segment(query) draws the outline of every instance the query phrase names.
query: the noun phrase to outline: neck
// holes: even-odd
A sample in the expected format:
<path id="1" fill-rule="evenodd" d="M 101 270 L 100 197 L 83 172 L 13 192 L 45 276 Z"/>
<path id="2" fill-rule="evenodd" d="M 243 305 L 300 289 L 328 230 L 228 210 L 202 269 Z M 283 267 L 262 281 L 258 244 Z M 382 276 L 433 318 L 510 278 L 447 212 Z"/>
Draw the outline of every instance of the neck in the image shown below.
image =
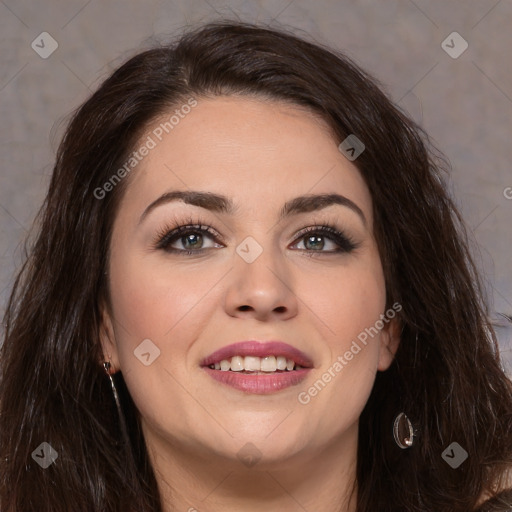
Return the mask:
<path id="1" fill-rule="evenodd" d="M 283 460 L 265 461 L 265 457 L 251 467 L 247 467 L 236 458 L 220 456 L 212 450 L 209 454 L 203 448 L 195 450 L 180 443 L 173 444 L 167 439 L 149 433 L 147 426 L 143 424 L 148 453 L 158 485 L 162 503 L 162 512 L 169 512 L 177 510 L 192 512 L 198 511 L 225 512 L 244 510 L 244 512 L 261 512 L 263 506 L 268 510 L 279 510 L 283 512 L 295 512 L 299 510 L 321 510 L 325 512 L 355 512 L 357 492 L 355 488 L 357 453 L 357 424 L 340 438 L 321 448 L 317 446 L 310 450 L 306 449 Z"/>

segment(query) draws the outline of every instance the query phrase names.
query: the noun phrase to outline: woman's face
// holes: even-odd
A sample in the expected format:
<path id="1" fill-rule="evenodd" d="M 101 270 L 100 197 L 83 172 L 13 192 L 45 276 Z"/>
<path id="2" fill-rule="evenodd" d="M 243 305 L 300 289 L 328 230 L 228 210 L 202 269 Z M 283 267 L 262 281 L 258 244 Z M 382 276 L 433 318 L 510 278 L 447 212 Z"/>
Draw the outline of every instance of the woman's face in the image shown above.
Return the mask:
<path id="1" fill-rule="evenodd" d="M 385 320 L 385 281 L 373 230 L 372 199 L 358 169 L 340 152 L 325 123 L 299 107 L 246 97 L 199 99 L 196 107 L 181 110 L 179 121 L 167 132 L 161 128 L 173 112 L 156 121 L 140 142 L 152 147 L 132 172 L 114 224 L 109 271 L 111 302 L 102 336 L 103 351 L 116 370 L 121 370 L 141 417 L 146 442 L 161 452 L 179 451 L 229 462 L 245 456 L 261 459 L 259 464 L 308 459 L 336 445 L 356 447 L 358 418 L 370 394 L 377 370 L 388 369 L 397 346 L 395 321 Z M 188 203 L 168 195 L 175 192 L 205 194 Z M 201 225 L 174 235 L 169 233 L 179 225 Z M 307 366 L 293 370 L 285 369 L 287 364 Z M 297 200 L 325 194 L 325 199 Z M 326 225 L 334 227 L 334 234 L 321 229 Z M 253 342 L 230 348 L 234 343 Z M 260 346 L 273 340 L 278 344 Z"/>

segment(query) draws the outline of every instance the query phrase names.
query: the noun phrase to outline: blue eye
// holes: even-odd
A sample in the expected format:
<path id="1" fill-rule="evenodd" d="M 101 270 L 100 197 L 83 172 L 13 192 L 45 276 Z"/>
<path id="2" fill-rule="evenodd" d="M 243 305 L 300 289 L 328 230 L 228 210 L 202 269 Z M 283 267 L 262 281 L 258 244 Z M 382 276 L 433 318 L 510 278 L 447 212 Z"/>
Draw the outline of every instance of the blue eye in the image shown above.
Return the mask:
<path id="1" fill-rule="evenodd" d="M 321 226 L 314 227 L 316 226 L 309 227 L 301 231 L 298 235 L 302 242 L 304 240 L 305 249 L 300 249 L 303 250 L 322 253 L 349 253 L 358 247 L 357 243 L 334 227 L 328 224 Z M 329 250 L 322 250 L 325 246 L 325 239 L 330 240 L 336 248 Z M 308 243 L 312 248 L 306 247 Z"/>
<path id="2" fill-rule="evenodd" d="M 209 226 L 198 223 L 192 223 L 172 228 L 167 228 L 156 237 L 155 248 L 171 253 L 183 255 L 196 255 L 201 254 L 210 249 L 218 248 L 224 245 L 216 243 L 218 240 L 223 241 L 222 236 Z M 349 253 L 360 245 L 330 224 L 320 226 L 313 226 L 306 228 L 297 234 L 293 247 L 303 243 L 305 247 L 298 249 L 311 255 Z M 205 247 L 205 238 L 214 241 L 210 246 Z M 331 245 L 331 249 L 325 250 L 325 247 Z M 173 247 L 175 244 L 182 247 Z"/>
<path id="3" fill-rule="evenodd" d="M 183 225 L 166 232 L 160 239 L 156 247 L 171 253 L 198 254 L 212 247 L 203 247 L 205 235 L 208 238 L 216 238 L 220 236 L 214 230 L 207 226 L 197 225 Z M 177 242 L 182 244 L 183 249 L 170 247 Z"/>

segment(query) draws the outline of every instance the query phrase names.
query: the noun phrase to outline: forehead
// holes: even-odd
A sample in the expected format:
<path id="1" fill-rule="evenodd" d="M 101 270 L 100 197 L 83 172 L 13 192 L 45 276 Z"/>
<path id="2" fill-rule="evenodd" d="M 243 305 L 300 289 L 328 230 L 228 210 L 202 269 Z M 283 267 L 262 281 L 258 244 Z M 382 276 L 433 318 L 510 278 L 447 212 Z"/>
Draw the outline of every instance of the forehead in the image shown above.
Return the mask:
<path id="1" fill-rule="evenodd" d="M 167 191 L 192 189 L 220 193 L 229 197 L 237 204 L 262 211 L 280 207 L 286 199 L 308 193 L 340 193 L 351 197 L 371 220 L 371 197 L 359 170 L 339 152 L 335 138 L 326 122 L 304 108 L 286 103 L 256 98 L 231 96 L 211 98 L 199 98 L 195 107 L 181 110 L 179 105 L 171 109 L 153 122 L 134 149 L 147 142 L 148 150 L 131 176 L 123 201 L 140 211 L 159 195 Z"/>

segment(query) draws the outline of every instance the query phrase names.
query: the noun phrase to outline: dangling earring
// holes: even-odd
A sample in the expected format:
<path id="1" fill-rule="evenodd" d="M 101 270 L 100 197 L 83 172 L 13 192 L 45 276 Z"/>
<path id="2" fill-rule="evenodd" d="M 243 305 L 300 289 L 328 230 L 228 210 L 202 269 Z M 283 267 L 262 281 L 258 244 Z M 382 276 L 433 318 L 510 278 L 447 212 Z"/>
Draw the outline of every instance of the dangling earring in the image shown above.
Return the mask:
<path id="1" fill-rule="evenodd" d="M 106 361 L 103 364 L 105 370 L 110 380 L 113 393 L 117 408 L 120 410 L 120 403 L 119 398 L 116 387 L 111 374 L 110 373 L 111 363 Z"/>
<path id="2" fill-rule="evenodd" d="M 403 449 L 410 448 L 413 444 L 414 433 L 412 424 L 408 418 L 402 411 L 395 419 L 393 427 L 393 433 L 394 439 L 396 443 L 399 447 Z"/>
<path id="3" fill-rule="evenodd" d="M 125 421 L 124 416 L 122 412 L 118 393 L 112 376 L 110 373 L 111 363 L 106 360 L 103 364 L 104 369 L 109 377 L 118 413 L 120 424 L 122 432 L 127 443 L 131 440 L 129 438 Z"/>

